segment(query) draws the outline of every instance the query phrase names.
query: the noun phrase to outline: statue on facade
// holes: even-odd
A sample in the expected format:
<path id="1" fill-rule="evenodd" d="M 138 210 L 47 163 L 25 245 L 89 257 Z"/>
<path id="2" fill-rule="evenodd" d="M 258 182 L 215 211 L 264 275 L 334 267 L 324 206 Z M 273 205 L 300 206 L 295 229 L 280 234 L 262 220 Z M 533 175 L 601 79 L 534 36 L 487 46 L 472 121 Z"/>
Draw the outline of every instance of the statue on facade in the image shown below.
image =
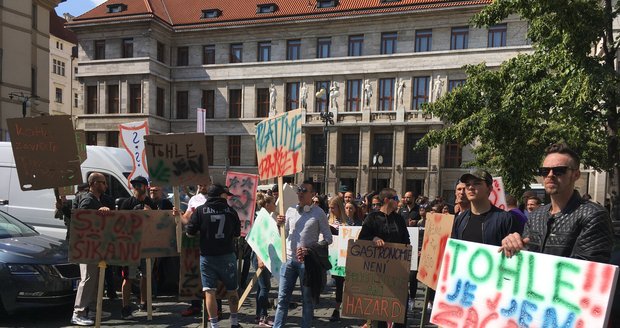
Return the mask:
<path id="1" fill-rule="evenodd" d="M 398 84 L 397 82 L 397 104 L 402 105 L 400 106 L 404 105 L 404 90 L 406 86 L 404 78 L 403 80 L 402 78 Z"/>
<path id="2" fill-rule="evenodd" d="M 274 84 L 272 82 L 269 89 L 270 90 L 269 97 L 270 101 L 269 106 L 270 104 L 269 117 L 271 117 L 276 115 L 276 108 L 277 92 Z"/>
<path id="3" fill-rule="evenodd" d="M 369 80 L 367 78 L 364 83 L 363 90 L 364 102 L 367 107 L 369 107 L 371 103 L 371 99 L 373 95 L 372 85 L 371 85 Z"/>
<path id="4" fill-rule="evenodd" d="M 337 99 L 338 98 L 340 94 L 339 89 L 339 84 L 336 82 L 332 82 L 329 92 L 330 102 L 330 110 L 338 110 L 338 106 Z"/>
<path id="5" fill-rule="evenodd" d="M 433 88 L 432 93 L 433 91 L 433 101 L 437 101 L 441 96 L 443 91 L 444 83 L 444 82 L 440 77 L 438 74 L 434 80 Z"/>
<path id="6" fill-rule="evenodd" d="M 307 109 L 307 105 L 308 89 L 305 81 L 304 83 L 303 81 L 302 86 L 300 92 L 301 107 L 305 109 Z"/>

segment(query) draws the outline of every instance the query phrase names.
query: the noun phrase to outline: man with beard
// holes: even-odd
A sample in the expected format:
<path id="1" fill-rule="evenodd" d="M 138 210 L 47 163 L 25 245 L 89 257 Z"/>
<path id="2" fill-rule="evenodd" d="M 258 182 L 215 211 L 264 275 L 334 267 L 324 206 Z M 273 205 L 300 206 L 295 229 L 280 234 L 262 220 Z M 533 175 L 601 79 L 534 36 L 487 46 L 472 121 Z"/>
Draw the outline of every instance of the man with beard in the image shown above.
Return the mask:
<path id="1" fill-rule="evenodd" d="M 467 200 L 466 191 L 466 187 L 465 183 L 459 181 L 455 187 L 455 203 L 454 212 L 455 216 L 456 216 L 470 208 L 470 204 L 468 198 Z"/>
<path id="2" fill-rule="evenodd" d="M 416 227 L 418 222 L 420 218 L 417 204 L 415 204 L 415 200 L 412 191 L 407 191 L 404 195 L 403 200 L 404 206 L 401 207 L 398 214 L 402 216 L 404 220 L 407 225 L 412 227 Z"/>

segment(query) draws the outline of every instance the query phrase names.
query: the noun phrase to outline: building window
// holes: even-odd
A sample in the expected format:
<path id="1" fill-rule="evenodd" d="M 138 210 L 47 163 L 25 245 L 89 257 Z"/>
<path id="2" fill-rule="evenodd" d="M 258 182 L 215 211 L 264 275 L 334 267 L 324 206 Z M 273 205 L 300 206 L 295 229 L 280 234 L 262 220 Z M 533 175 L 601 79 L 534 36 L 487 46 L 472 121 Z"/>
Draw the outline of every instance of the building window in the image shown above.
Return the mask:
<path id="1" fill-rule="evenodd" d="M 315 108 L 315 112 L 323 112 L 328 110 L 329 106 L 329 95 L 330 81 L 317 81 L 315 84 L 316 91 L 318 92 L 322 89 L 326 90 L 325 91 L 322 96 L 318 97 L 316 97 Z"/>
<path id="2" fill-rule="evenodd" d="M 241 63 L 242 61 L 242 52 L 243 48 L 242 44 L 231 44 L 230 47 L 230 63 Z"/>
<path id="3" fill-rule="evenodd" d="M 87 86 L 86 89 L 86 96 L 87 100 L 86 105 L 86 114 L 96 114 L 97 112 L 98 103 L 97 86 Z"/>
<path id="4" fill-rule="evenodd" d="M 325 150 L 326 148 L 324 136 L 323 134 L 310 134 L 309 139 L 308 151 L 306 158 L 308 158 L 308 165 L 315 166 L 321 166 L 325 165 Z"/>
<path id="5" fill-rule="evenodd" d="M 458 143 L 453 142 L 445 144 L 444 167 L 449 168 L 460 168 L 462 163 L 462 146 Z"/>
<path id="6" fill-rule="evenodd" d="M 188 119 L 189 106 L 188 105 L 189 99 L 188 95 L 188 91 L 177 91 L 176 96 L 177 114 L 176 118 L 179 119 Z"/>
<path id="7" fill-rule="evenodd" d="M 378 153 L 383 157 L 383 163 L 381 166 L 392 166 L 393 142 L 393 134 L 389 133 L 378 133 L 374 135 L 373 146 L 371 156 Z"/>
<path id="8" fill-rule="evenodd" d="M 164 108 L 165 100 L 165 89 L 161 88 L 158 87 L 156 93 L 157 91 L 156 100 L 156 115 L 162 117 L 166 116 L 165 115 L 165 106 Z"/>
<path id="9" fill-rule="evenodd" d="M 414 77 L 413 86 L 413 97 L 412 110 L 419 110 L 422 104 L 429 102 L 429 97 L 430 77 Z"/>
<path id="10" fill-rule="evenodd" d="M 228 139 L 228 157 L 230 161 L 230 165 L 233 166 L 240 166 L 240 160 L 241 140 L 241 136 L 229 136 Z"/>
<path id="11" fill-rule="evenodd" d="M 464 85 L 466 80 L 464 79 L 459 79 L 457 80 L 449 80 L 448 83 L 448 92 L 451 92 L 454 88 Z"/>
<path id="12" fill-rule="evenodd" d="M 213 136 L 206 136 L 206 146 L 208 161 L 208 165 L 212 166 L 214 162 L 213 161 L 213 152 L 214 140 Z"/>
<path id="13" fill-rule="evenodd" d="M 301 40 L 297 39 L 293 40 L 288 40 L 287 43 L 287 60 L 297 60 L 301 59 Z"/>
<path id="14" fill-rule="evenodd" d="M 379 111 L 393 111 L 394 90 L 394 85 L 396 79 L 392 78 L 379 79 Z"/>
<path id="15" fill-rule="evenodd" d="M 268 117 L 269 110 L 270 104 L 269 93 L 269 89 L 267 88 L 257 88 L 256 91 L 256 97 L 257 101 L 256 108 L 257 109 L 256 116 L 258 118 L 263 118 Z"/>
<path id="16" fill-rule="evenodd" d="M 96 60 L 105 59 L 105 40 L 95 40 L 94 43 L 95 57 L 94 59 Z"/>
<path id="17" fill-rule="evenodd" d="M 106 145 L 108 147 L 118 147 L 119 143 L 119 132 L 117 131 L 109 131 L 107 132 Z"/>
<path id="18" fill-rule="evenodd" d="M 32 18 L 31 16 L 32 22 L 31 22 L 33 30 L 34 29 L 37 29 L 38 21 L 38 13 L 37 6 L 38 5 L 34 4 L 32 6 Z"/>
<path id="19" fill-rule="evenodd" d="M 86 144 L 89 145 L 97 145 L 97 132 L 93 131 L 87 131 L 85 132 L 86 136 Z"/>
<path id="20" fill-rule="evenodd" d="M 419 30 L 415 32 L 415 52 L 424 52 L 431 51 L 432 49 L 432 32 L 431 28 L 426 30 Z"/>
<path id="21" fill-rule="evenodd" d="M 107 13 L 119 13 L 123 11 L 127 10 L 127 5 L 123 4 L 124 3 L 121 3 L 117 4 L 113 4 L 107 5 Z"/>
<path id="22" fill-rule="evenodd" d="M 117 85 L 110 85 L 107 87 L 108 93 L 107 97 L 108 107 L 107 105 L 108 110 L 107 114 L 116 114 L 120 112 L 119 109 L 120 106 L 119 101 L 119 86 Z"/>
<path id="23" fill-rule="evenodd" d="M 316 3 L 317 8 L 328 8 L 337 6 L 338 1 L 336 0 L 317 0 L 317 5 Z"/>
<path id="24" fill-rule="evenodd" d="M 76 108 L 78 107 L 79 98 L 79 94 L 78 93 L 74 93 L 74 102 L 73 107 Z"/>
<path id="25" fill-rule="evenodd" d="M 428 167 L 428 148 L 421 149 L 419 150 L 414 148 L 418 142 L 420 140 L 424 137 L 424 133 L 408 133 L 406 136 L 405 166 L 410 167 Z"/>
<path id="26" fill-rule="evenodd" d="M 259 14 L 271 13 L 275 12 L 278 8 L 278 6 L 277 5 L 273 3 L 268 3 L 270 4 L 261 4 L 257 5 L 257 9 L 256 13 Z"/>
<path id="27" fill-rule="evenodd" d="M 215 106 L 215 91 L 213 90 L 203 90 L 202 95 L 202 108 L 205 109 L 205 118 L 214 118 Z"/>
<path id="28" fill-rule="evenodd" d="M 352 35 L 354 36 L 349 36 L 348 49 L 348 56 L 362 56 L 363 54 L 363 49 L 364 35 Z"/>
<path id="29" fill-rule="evenodd" d="M 78 67 L 74 67 L 74 79 L 77 80 L 78 71 Z"/>
<path id="30" fill-rule="evenodd" d="M 323 38 L 318 38 L 317 41 L 317 58 L 328 58 L 330 57 L 331 45 L 331 38 L 329 37 L 325 37 Z"/>
<path id="31" fill-rule="evenodd" d="M 157 60 L 162 63 L 165 62 L 165 45 L 161 42 L 157 42 Z"/>
<path id="32" fill-rule="evenodd" d="M 130 109 L 129 113 L 141 113 L 142 111 L 142 95 L 141 84 L 131 84 L 129 87 Z"/>
<path id="33" fill-rule="evenodd" d="M 63 76 L 65 76 L 65 63 L 60 60 L 53 59 L 53 68 L 52 72 L 55 74 Z"/>
<path id="34" fill-rule="evenodd" d="M 202 10 L 201 18 L 204 19 L 210 19 L 219 17 L 221 15 L 221 11 L 218 9 L 205 9 L 207 10 Z"/>
<path id="35" fill-rule="evenodd" d="M 362 80 L 347 80 L 347 86 L 346 111 L 351 112 L 356 112 L 360 111 L 361 95 L 361 88 Z"/>
<path id="36" fill-rule="evenodd" d="M 287 83 L 286 86 L 286 111 L 294 110 L 299 108 L 299 93 L 300 89 L 299 82 L 293 82 L 291 83 Z"/>
<path id="37" fill-rule="evenodd" d="M 55 88 L 55 102 L 58 103 L 62 103 L 62 94 L 63 92 L 61 88 Z"/>
<path id="38" fill-rule="evenodd" d="M 266 62 L 271 60 L 271 42 L 259 42 L 258 45 L 257 61 L 260 62 Z"/>
<path id="39" fill-rule="evenodd" d="M 467 27 L 453 27 L 451 33 L 451 45 L 450 49 L 452 50 L 463 49 L 467 49 L 468 47 L 468 38 L 469 28 Z"/>
<path id="40" fill-rule="evenodd" d="M 189 51 L 188 47 L 178 47 L 177 50 L 177 66 L 188 66 L 189 58 Z"/>
<path id="41" fill-rule="evenodd" d="M 340 165 L 345 166 L 358 166 L 359 162 L 359 134 L 342 134 L 341 137 Z"/>
<path id="42" fill-rule="evenodd" d="M 397 32 L 386 32 L 381 34 L 381 54 L 393 54 L 397 52 Z"/>
<path id="43" fill-rule="evenodd" d="M 488 35 L 488 47 L 502 47 L 506 46 L 507 24 L 500 24 L 490 27 L 489 26 Z"/>
<path id="44" fill-rule="evenodd" d="M 127 38 L 122 40 L 122 54 L 123 58 L 129 58 L 133 57 L 133 38 Z"/>
<path id="45" fill-rule="evenodd" d="M 242 90 L 240 89 L 230 89 L 229 92 L 229 118 L 239 118 L 241 117 L 242 95 Z"/>
<path id="46" fill-rule="evenodd" d="M 32 66 L 31 69 L 31 85 L 32 95 L 37 95 L 37 87 L 38 81 L 37 74 L 37 70 L 36 66 Z"/>
<path id="47" fill-rule="evenodd" d="M 203 46 L 203 65 L 215 64 L 215 46 L 213 45 L 207 45 Z"/>

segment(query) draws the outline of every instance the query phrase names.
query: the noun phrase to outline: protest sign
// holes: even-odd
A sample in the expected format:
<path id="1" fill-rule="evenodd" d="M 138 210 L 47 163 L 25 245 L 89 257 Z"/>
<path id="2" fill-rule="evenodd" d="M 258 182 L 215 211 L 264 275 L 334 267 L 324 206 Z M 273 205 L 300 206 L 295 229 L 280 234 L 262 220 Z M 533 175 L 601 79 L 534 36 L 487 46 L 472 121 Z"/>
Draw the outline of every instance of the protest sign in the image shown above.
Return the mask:
<path id="1" fill-rule="evenodd" d="M 21 189 L 25 191 L 76 185 L 83 183 L 75 136 L 70 116 L 64 115 L 57 116 L 43 116 L 31 118 L 21 118 L 7 119 L 12 148 Z"/>
<path id="2" fill-rule="evenodd" d="M 491 204 L 505 211 L 507 207 L 505 196 L 505 191 L 502 177 L 493 177 L 493 187 L 489 196 L 489 200 L 491 201 Z"/>
<path id="3" fill-rule="evenodd" d="M 408 227 L 407 229 L 409 234 L 410 242 L 411 247 L 412 245 L 413 252 L 412 254 L 410 270 L 415 272 L 418 268 L 418 260 L 419 238 L 419 231 L 420 229 L 416 227 Z"/>
<path id="4" fill-rule="evenodd" d="M 256 142 L 258 165 L 260 180 L 264 180 L 275 177 L 281 177 L 302 171 L 303 155 L 301 151 L 302 141 L 302 117 L 301 108 L 275 116 L 262 121 L 256 126 Z"/>
<path id="5" fill-rule="evenodd" d="M 282 213 L 286 213 L 287 209 L 291 207 L 295 207 L 299 203 L 297 195 L 297 189 L 293 184 L 285 183 L 279 191 L 279 196 L 276 201 L 276 205 L 279 210 L 281 202 L 285 212 Z"/>
<path id="6" fill-rule="evenodd" d="M 175 218 L 170 211 L 158 210 L 152 211 L 142 211 L 144 216 L 144 232 L 142 242 L 142 258 L 152 258 L 163 257 L 178 256 L 177 246 L 176 225 Z"/>
<path id="7" fill-rule="evenodd" d="M 333 236 L 334 238 L 332 243 L 328 247 L 328 258 L 330 263 L 332 267 L 329 271 L 332 276 L 336 276 L 345 277 L 346 275 L 346 270 L 345 266 L 340 266 L 338 263 L 339 259 L 339 255 L 340 245 L 339 241 L 336 237 L 338 236 Z"/>
<path id="8" fill-rule="evenodd" d="M 174 186 L 204 184 L 209 184 L 210 180 L 207 163 L 207 150 L 205 136 L 201 133 L 191 133 L 187 134 L 151 135 L 145 136 L 146 157 L 149 169 L 149 174 L 152 185 L 161 186 Z"/>
<path id="9" fill-rule="evenodd" d="M 344 316 L 356 317 L 374 320 L 404 323 L 405 316 L 407 311 L 408 289 L 409 274 L 412 251 L 411 245 L 406 245 L 386 242 L 384 247 L 376 247 L 372 241 L 360 240 L 354 241 L 349 239 L 346 269 L 347 278 L 344 288 L 342 308 Z"/>
<path id="10" fill-rule="evenodd" d="M 242 173 L 228 171 L 226 177 L 226 184 L 233 195 L 228 198 L 228 204 L 235 209 L 241 222 L 241 236 L 245 237 L 249 231 L 254 219 L 255 213 L 256 197 L 258 182 L 258 175 Z"/>
<path id="11" fill-rule="evenodd" d="M 337 265 L 345 267 L 346 263 L 346 259 L 348 247 L 348 241 L 351 240 L 357 240 L 357 239 L 362 227 L 360 226 L 340 226 L 338 235 L 334 236 L 333 240 L 333 244 L 336 244 L 338 251 L 338 260 Z"/>
<path id="12" fill-rule="evenodd" d="M 246 241 L 257 255 L 265 264 L 267 268 L 277 280 L 279 277 L 280 269 L 284 259 L 285 254 L 282 253 L 282 249 L 281 240 L 276 222 L 264 207 L 258 213 L 256 218 L 246 238 Z"/>
<path id="13" fill-rule="evenodd" d="M 430 321 L 445 327 L 607 327 L 618 274 L 618 267 L 605 264 L 524 251 L 520 252 L 511 258 L 507 258 L 494 246 L 449 239 L 443 258 L 438 286 Z"/>
<path id="14" fill-rule="evenodd" d="M 131 156 L 133 164 L 133 171 L 129 174 L 127 182 L 128 184 L 134 177 L 142 176 L 148 179 L 149 175 L 146 160 L 144 136 L 149 133 L 148 125 L 147 121 L 140 121 L 138 122 L 132 122 L 119 125 L 120 137 L 121 143 Z"/>
<path id="15" fill-rule="evenodd" d="M 442 256 L 448 239 L 451 236 L 452 226 L 455 216 L 436 213 L 431 214 L 429 213 L 426 220 L 424 236 L 418 270 L 417 279 L 432 289 L 436 289 L 438 277 Z"/>
<path id="16" fill-rule="evenodd" d="M 198 236 L 191 238 L 183 234 L 182 238 L 180 258 L 179 287 L 179 300 L 189 301 L 203 298 L 201 277 L 200 274 L 200 264 L 199 260 L 200 256 L 199 238 Z"/>
<path id="17" fill-rule="evenodd" d="M 80 161 L 80 163 L 83 163 L 87 158 L 86 137 L 85 131 L 83 130 L 75 130 L 75 136 L 78 154 L 78 157 Z"/>

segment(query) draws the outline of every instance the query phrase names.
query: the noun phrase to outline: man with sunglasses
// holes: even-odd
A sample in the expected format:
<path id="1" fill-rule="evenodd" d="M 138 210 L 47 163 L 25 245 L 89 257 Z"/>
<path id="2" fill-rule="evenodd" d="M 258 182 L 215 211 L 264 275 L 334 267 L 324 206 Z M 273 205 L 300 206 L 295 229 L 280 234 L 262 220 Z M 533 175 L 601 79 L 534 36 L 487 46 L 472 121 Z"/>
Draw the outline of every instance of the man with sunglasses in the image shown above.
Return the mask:
<path id="1" fill-rule="evenodd" d="M 286 210 L 286 216 L 280 215 L 276 219 L 279 226 L 284 224 L 286 237 L 286 259 L 281 268 L 277 307 L 273 327 L 278 328 L 283 327 L 286 323 L 291 295 L 299 276 L 302 291 L 302 328 L 308 328 L 312 326 L 314 307 L 310 287 L 304 285 L 305 264 L 304 259 L 308 254 L 308 249 L 320 245 L 327 245 L 332 243 L 332 236 L 326 214 L 319 206 L 314 206 L 312 202 L 313 194 L 313 181 L 306 180 L 298 187 L 297 194 L 299 203 L 296 207 L 292 207 Z M 319 234 L 323 235 L 323 240 L 319 241 Z"/>
<path id="2" fill-rule="evenodd" d="M 545 190 L 550 196 L 551 202 L 539 208 L 530 214 L 522 236 L 518 233 L 514 233 L 504 238 L 499 251 L 503 251 L 506 256 L 510 257 L 521 249 L 548 254 L 585 260 L 607 263 L 610 258 L 613 245 L 613 234 L 609 215 L 605 208 L 600 205 L 582 198 L 574 188 L 576 182 L 580 176 L 580 159 L 577 153 L 572 150 L 564 143 L 559 143 L 549 146 L 546 150 L 546 155 L 539 173 L 542 177 Z"/>

